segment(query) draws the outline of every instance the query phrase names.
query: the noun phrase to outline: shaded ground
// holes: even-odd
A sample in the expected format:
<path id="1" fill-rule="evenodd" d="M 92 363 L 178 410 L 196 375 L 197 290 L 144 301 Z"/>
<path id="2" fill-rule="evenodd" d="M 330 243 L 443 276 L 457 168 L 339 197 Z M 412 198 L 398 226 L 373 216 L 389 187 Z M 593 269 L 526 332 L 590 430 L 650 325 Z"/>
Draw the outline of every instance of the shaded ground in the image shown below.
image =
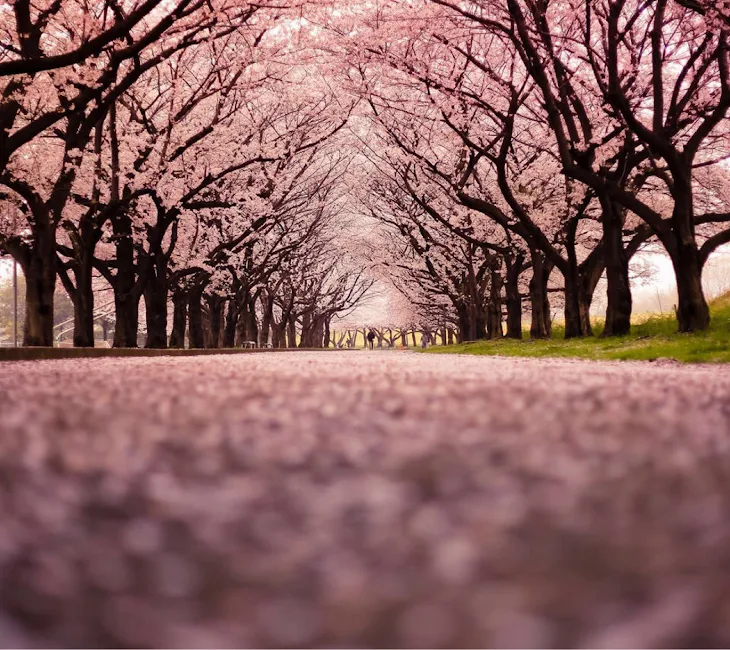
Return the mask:
<path id="1" fill-rule="evenodd" d="M 0 363 L 0 643 L 4 645 L 112 646 L 605 646 L 730 646 L 730 368 L 575 361 L 434 356 L 405 353 L 327 353 L 87 360 Z"/>

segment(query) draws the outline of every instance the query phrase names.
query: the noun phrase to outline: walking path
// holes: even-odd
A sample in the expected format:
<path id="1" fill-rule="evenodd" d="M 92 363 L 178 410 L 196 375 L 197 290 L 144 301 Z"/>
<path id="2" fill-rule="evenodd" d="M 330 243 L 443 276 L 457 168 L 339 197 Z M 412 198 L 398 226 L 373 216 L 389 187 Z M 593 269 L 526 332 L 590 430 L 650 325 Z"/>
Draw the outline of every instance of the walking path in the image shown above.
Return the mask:
<path id="1" fill-rule="evenodd" d="M 730 367 L 719 367 L 445 356 L 364 352 L 69 360 L 0 363 L 0 646 L 231 646 L 689 646 L 730 645 Z"/>

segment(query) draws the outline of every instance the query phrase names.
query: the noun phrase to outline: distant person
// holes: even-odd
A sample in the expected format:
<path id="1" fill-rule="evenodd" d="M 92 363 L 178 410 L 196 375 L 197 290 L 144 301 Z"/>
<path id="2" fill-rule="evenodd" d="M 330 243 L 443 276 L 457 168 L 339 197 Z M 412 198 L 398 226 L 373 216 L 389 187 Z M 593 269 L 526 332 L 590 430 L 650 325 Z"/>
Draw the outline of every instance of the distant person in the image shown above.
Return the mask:
<path id="1" fill-rule="evenodd" d="M 374 331 L 370 330 L 367 336 L 368 343 L 371 350 L 374 348 L 374 340 L 376 336 Z"/>
<path id="2" fill-rule="evenodd" d="M 430 342 L 430 337 L 429 333 L 425 332 L 422 335 L 421 342 L 421 346 L 423 349 L 427 348 Z"/>

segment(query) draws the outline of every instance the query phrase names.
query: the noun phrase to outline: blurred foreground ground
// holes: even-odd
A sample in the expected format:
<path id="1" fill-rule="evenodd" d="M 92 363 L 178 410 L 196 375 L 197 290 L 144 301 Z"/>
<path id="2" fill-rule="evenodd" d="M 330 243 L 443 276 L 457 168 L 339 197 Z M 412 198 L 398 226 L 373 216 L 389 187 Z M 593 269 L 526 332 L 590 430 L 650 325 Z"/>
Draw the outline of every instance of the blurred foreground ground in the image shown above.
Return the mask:
<path id="1" fill-rule="evenodd" d="M 76 360 L 0 363 L 0 646 L 181 646 L 185 647 L 398 646 L 730 646 L 730 367 L 417 355 L 408 353 L 331 352 L 217 357 Z"/>

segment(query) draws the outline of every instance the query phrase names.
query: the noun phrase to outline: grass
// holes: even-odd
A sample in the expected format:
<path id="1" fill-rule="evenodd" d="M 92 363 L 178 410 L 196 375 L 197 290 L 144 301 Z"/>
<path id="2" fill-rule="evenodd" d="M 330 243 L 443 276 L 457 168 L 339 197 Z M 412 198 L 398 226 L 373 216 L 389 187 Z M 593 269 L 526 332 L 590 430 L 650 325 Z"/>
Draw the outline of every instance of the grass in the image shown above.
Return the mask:
<path id="1" fill-rule="evenodd" d="M 676 320 L 671 316 L 652 316 L 634 324 L 630 336 L 615 338 L 600 338 L 602 323 L 597 323 L 595 328 L 597 336 L 580 339 L 564 340 L 562 327 L 554 327 L 552 339 L 547 340 L 529 340 L 529 333 L 524 340 L 520 341 L 506 339 L 468 343 L 451 346 L 430 348 L 425 352 L 433 354 L 454 353 L 480 355 L 518 356 L 527 357 L 572 357 L 602 360 L 644 360 L 671 359 L 687 363 L 711 362 L 716 363 L 730 363 L 730 293 L 711 302 L 712 323 L 708 332 L 687 334 L 678 334 Z"/>

